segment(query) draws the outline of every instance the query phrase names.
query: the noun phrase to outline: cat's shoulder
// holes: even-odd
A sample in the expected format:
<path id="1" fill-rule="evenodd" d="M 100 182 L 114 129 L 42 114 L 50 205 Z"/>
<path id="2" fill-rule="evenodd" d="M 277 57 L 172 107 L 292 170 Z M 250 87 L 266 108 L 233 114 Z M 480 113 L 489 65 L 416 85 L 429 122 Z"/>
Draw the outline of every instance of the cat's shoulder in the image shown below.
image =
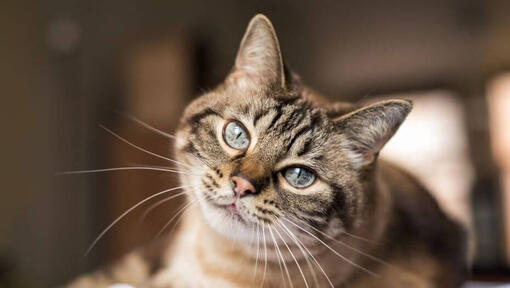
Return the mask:
<path id="1" fill-rule="evenodd" d="M 380 161 L 379 166 L 380 177 L 388 187 L 391 195 L 393 207 L 389 222 L 388 232 L 385 237 L 385 243 L 398 243 L 394 248 L 404 255 L 415 253 L 420 254 L 417 247 L 421 247 L 434 263 L 434 267 L 442 269 L 448 269 L 451 273 L 443 273 L 436 271 L 437 280 L 441 287 L 454 287 L 464 279 L 467 269 L 466 262 L 467 252 L 466 239 L 467 235 L 465 228 L 447 215 L 429 191 L 410 173 L 394 165 L 384 161 Z M 415 250 L 407 250 L 411 247 Z"/>

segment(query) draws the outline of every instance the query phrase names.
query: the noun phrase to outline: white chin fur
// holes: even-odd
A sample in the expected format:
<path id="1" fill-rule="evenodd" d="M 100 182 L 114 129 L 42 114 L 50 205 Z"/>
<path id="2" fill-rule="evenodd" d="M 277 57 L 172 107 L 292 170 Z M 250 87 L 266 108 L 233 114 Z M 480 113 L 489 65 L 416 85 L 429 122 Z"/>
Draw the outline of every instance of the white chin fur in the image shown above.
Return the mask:
<path id="1" fill-rule="evenodd" d="M 256 232 L 256 228 L 252 228 L 253 226 L 249 224 L 242 222 L 238 219 L 231 215 L 229 215 L 229 212 L 217 207 L 210 203 L 204 200 L 205 201 L 201 201 L 200 206 L 204 220 L 207 224 L 217 232 L 224 236 L 235 240 L 242 241 L 256 241 L 256 237 L 254 237 Z"/>

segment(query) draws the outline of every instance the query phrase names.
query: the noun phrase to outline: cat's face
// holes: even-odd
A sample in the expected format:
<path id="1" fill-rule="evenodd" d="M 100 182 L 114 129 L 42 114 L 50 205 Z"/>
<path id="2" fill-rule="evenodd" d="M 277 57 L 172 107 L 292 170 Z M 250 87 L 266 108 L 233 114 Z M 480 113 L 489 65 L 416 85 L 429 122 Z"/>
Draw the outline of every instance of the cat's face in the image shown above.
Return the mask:
<path id="1" fill-rule="evenodd" d="M 363 196 L 350 197 L 358 193 L 356 178 L 338 144 L 341 136 L 334 133 L 335 127 L 328 119 L 323 109 L 314 108 L 307 102 L 289 95 L 280 99 L 270 95 L 248 95 L 244 93 L 224 95 L 234 91 L 224 90 L 207 95 L 199 101 L 211 103 L 203 109 L 198 109 L 184 120 L 187 131 L 186 140 L 181 143 L 181 153 L 189 154 L 186 159 L 193 167 L 192 171 L 197 176 L 189 176 L 185 181 L 192 185 L 196 198 L 204 198 L 200 203 L 206 221 L 219 231 L 229 235 L 238 232 L 231 229 L 251 230 L 253 225 L 274 224 L 283 221 L 282 217 L 296 218 L 323 223 L 334 211 L 343 211 L 345 221 L 352 221 L 356 203 L 351 203 L 352 200 Z"/>
<path id="2" fill-rule="evenodd" d="M 268 226 L 277 227 L 289 226 L 287 222 L 305 221 L 315 226 L 328 224 L 333 220 L 345 230 L 354 225 L 365 201 L 360 173 L 366 163 L 372 163 L 378 151 L 396 129 L 409 110 L 410 104 L 405 101 L 384 102 L 340 116 L 332 116 L 327 107 L 320 107 L 303 97 L 304 88 L 286 78 L 274 30 L 266 18 L 256 16 L 250 25 L 241 45 L 234 71 L 220 87 L 196 100 L 187 108 L 180 125 L 176 150 L 178 158 L 190 166 L 191 175 L 182 175 L 183 185 L 192 185 L 192 201 L 197 201 L 205 221 L 218 232 L 233 238 L 250 238 L 253 230 Z"/>

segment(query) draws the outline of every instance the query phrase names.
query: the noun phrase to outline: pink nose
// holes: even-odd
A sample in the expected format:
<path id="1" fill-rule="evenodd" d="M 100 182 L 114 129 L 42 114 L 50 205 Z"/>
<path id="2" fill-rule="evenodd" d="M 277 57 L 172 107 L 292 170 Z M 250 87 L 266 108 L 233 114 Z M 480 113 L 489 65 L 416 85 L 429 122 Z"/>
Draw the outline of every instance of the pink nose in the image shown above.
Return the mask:
<path id="1" fill-rule="evenodd" d="M 234 187 L 234 191 L 237 196 L 242 197 L 248 194 L 252 194 L 256 193 L 256 189 L 255 188 L 251 182 L 241 177 L 236 176 L 232 176 L 231 179 L 232 183 Z"/>

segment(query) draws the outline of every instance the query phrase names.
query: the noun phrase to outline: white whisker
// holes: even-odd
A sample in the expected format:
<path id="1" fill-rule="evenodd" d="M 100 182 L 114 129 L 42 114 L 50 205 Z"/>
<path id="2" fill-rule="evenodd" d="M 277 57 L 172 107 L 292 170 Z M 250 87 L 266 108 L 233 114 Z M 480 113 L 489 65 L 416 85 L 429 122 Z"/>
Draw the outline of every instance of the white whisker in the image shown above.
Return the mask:
<path id="1" fill-rule="evenodd" d="M 199 203 L 197 200 L 194 200 L 192 205 L 189 206 L 188 209 L 183 210 L 177 218 L 171 228 L 169 233 L 172 234 L 176 228 L 179 223 L 182 219 L 185 214 L 186 211 L 193 206 Z"/>
<path id="2" fill-rule="evenodd" d="M 165 203 L 176 198 L 177 197 L 182 196 L 187 194 L 187 192 L 185 191 L 180 193 L 179 193 L 163 199 L 153 204 L 145 210 L 141 217 L 140 218 L 140 222 L 143 222 L 150 213 L 156 208 L 164 203 Z"/>
<path id="3" fill-rule="evenodd" d="M 191 201 L 187 202 L 189 203 L 185 203 L 185 205 L 177 211 L 175 215 L 168 220 L 164 226 L 158 233 L 156 236 L 156 237 L 160 237 L 164 231 L 176 217 L 178 217 L 180 213 L 183 213 L 186 209 L 204 199 L 206 198 L 204 197 Z"/>
<path id="4" fill-rule="evenodd" d="M 101 238 L 118 222 L 124 217 L 132 211 L 144 203 L 160 195 L 171 192 L 172 191 L 184 188 L 191 187 L 191 185 L 186 185 L 188 186 L 181 186 L 168 189 L 159 192 L 148 197 L 134 205 L 123 213 L 117 218 L 100 233 L 91 244 L 88 248 L 85 254 L 85 256 L 89 254 L 89 253 Z"/>
<path id="5" fill-rule="evenodd" d="M 168 172 L 187 175 L 200 176 L 200 175 L 190 173 L 178 170 L 172 169 L 155 167 L 139 166 L 130 166 L 126 167 L 122 167 L 104 168 L 100 169 L 82 170 L 66 171 L 58 172 L 54 175 L 58 176 L 78 174 L 97 173 L 116 171 L 135 170 L 144 170 L 157 171 Z"/>
<path id="6" fill-rule="evenodd" d="M 254 234 L 255 226 L 253 225 L 252 224 L 251 229 L 252 227 L 250 237 L 250 242 L 248 243 L 252 244 L 254 243 L 255 233 Z"/>
<path id="7" fill-rule="evenodd" d="M 261 283 L 261 286 L 263 286 L 265 281 L 266 274 L 267 268 L 267 251 L 265 230 L 265 225 L 266 224 L 262 223 L 262 231 L 263 235 L 264 255 L 264 268 L 263 275 Z"/>
<path id="8" fill-rule="evenodd" d="M 309 287 L 308 283 L 304 274 L 299 263 L 296 258 L 294 254 L 284 239 L 276 227 L 275 230 L 275 231 L 280 239 L 281 239 L 287 249 L 291 255 L 291 256 L 296 264 L 301 275 L 304 281 L 305 285 L 305 287 Z"/>
<path id="9" fill-rule="evenodd" d="M 378 243 L 375 241 L 370 239 L 355 235 L 351 233 L 345 232 L 347 231 L 342 230 L 342 233 L 350 237 L 355 239 L 360 240 L 373 245 L 377 245 Z"/>
<path id="10" fill-rule="evenodd" d="M 169 158 L 158 154 L 147 150 L 137 145 L 132 143 L 126 139 L 112 131 L 106 127 L 100 124 L 99 125 L 100 127 L 118 139 L 136 149 L 143 152 L 158 158 L 163 159 L 176 164 L 185 166 L 189 168 L 193 168 L 189 165 Z"/>
<path id="11" fill-rule="evenodd" d="M 392 268 L 395 269 L 399 269 L 399 268 L 387 262 L 369 254 L 362 251 L 343 242 L 324 232 L 301 220 L 296 218 L 296 220 L 298 220 L 302 223 L 306 225 L 315 231 L 321 234 L 327 238 L 345 247 L 362 255 L 373 260 L 374 261 Z M 341 232 L 344 233 L 346 232 Z"/>
<path id="12" fill-rule="evenodd" d="M 257 248 L 256 253 L 255 270 L 254 275 L 256 278 L 258 267 L 259 251 L 260 247 L 260 238 L 259 234 L 260 232 L 260 228 L 258 222 L 257 223 Z M 253 227 L 255 227 L 254 225 Z"/>
<path id="13" fill-rule="evenodd" d="M 177 140 L 177 137 L 173 135 L 156 128 L 134 116 L 131 115 L 124 112 L 116 111 L 113 112 L 117 114 L 118 114 L 150 130 L 158 134 L 173 140 Z M 212 168 L 210 164 L 206 163 L 205 161 L 194 154 L 190 153 L 193 157 L 197 159 L 210 168 Z"/>
<path id="14" fill-rule="evenodd" d="M 177 137 L 173 135 L 156 128 L 145 122 L 136 117 L 125 112 L 117 111 L 113 111 L 113 112 L 126 118 L 150 130 L 158 134 L 163 136 L 174 140 L 178 138 Z"/>
<path id="15" fill-rule="evenodd" d="M 310 251 L 299 238 L 296 237 L 298 236 L 294 236 L 294 237 L 302 246 L 308 253 L 314 262 L 321 271 L 321 272 L 325 277 L 330 285 L 331 288 L 334 288 L 334 285 L 326 273 L 323 268 L 318 261 Z M 286 226 L 283 222 L 279 221 L 287 230 L 293 234 Z"/>
<path id="16" fill-rule="evenodd" d="M 281 262 L 281 258 L 279 254 L 280 253 L 276 253 L 277 258 L 279 267 L 281 274 L 282 279 L 283 281 L 284 287 L 287 287 L 287 284 L 283 270 L 283 268 Z M 273 238 L 270 238 L 270 239 L 273 243 L 275 249 L 273 249 L 274 252 L 277 246 L 273 236 Z M 270 226 L 268 223 L 267 226 L 268 230 L 272 228 Z"/>
<path id="17" fill-rule="evenodd" d="M 290 229 L 288 229 L 284 223 L 280 220 L 278 220 L 278 224 L 284 229 L 283 231 L 292 239 L 303 255 L 303 256 L 312 275 L 315 285 L 315 287 L 319 287 L 320 286 L 318 282 L 317 276 L 314 269 L 312 264 L 309 259 L 309 256 L 305 250 L 306 248 L 299 240 Z M 324 276 L 329 279 L 327 275 Z M 309 251 L 307 252 L 311 254 Z M 312 256 L 313 258 L 313 255 L 309 255 Z"/>
<path id="18" fill-rule="evenodd" d="M 302 231 L 306 233 L 314 238 L 331 251 L 336 255 L 348 263 L 372 276 L 379 277 L 381 277 L 379 275 L 371 271 L 356 263 L 342 255 L 316 236 L 311 233 L 310 232 L 291 221 L 285 218 L 282 218 L 287 221 Z"/>
<path id="19" fill-rule="evenodd" d="M 281 252 L 274 235 L 272 227 L 269 226 L 269 231 L 274 243 L 277 250 L 277 253 L 280 257 L 288 279 L 291 287 L 292 288 L 294 287 L 290 275 L 289 271 L 285 262 L 285 260 L 282 253 Z"/>

